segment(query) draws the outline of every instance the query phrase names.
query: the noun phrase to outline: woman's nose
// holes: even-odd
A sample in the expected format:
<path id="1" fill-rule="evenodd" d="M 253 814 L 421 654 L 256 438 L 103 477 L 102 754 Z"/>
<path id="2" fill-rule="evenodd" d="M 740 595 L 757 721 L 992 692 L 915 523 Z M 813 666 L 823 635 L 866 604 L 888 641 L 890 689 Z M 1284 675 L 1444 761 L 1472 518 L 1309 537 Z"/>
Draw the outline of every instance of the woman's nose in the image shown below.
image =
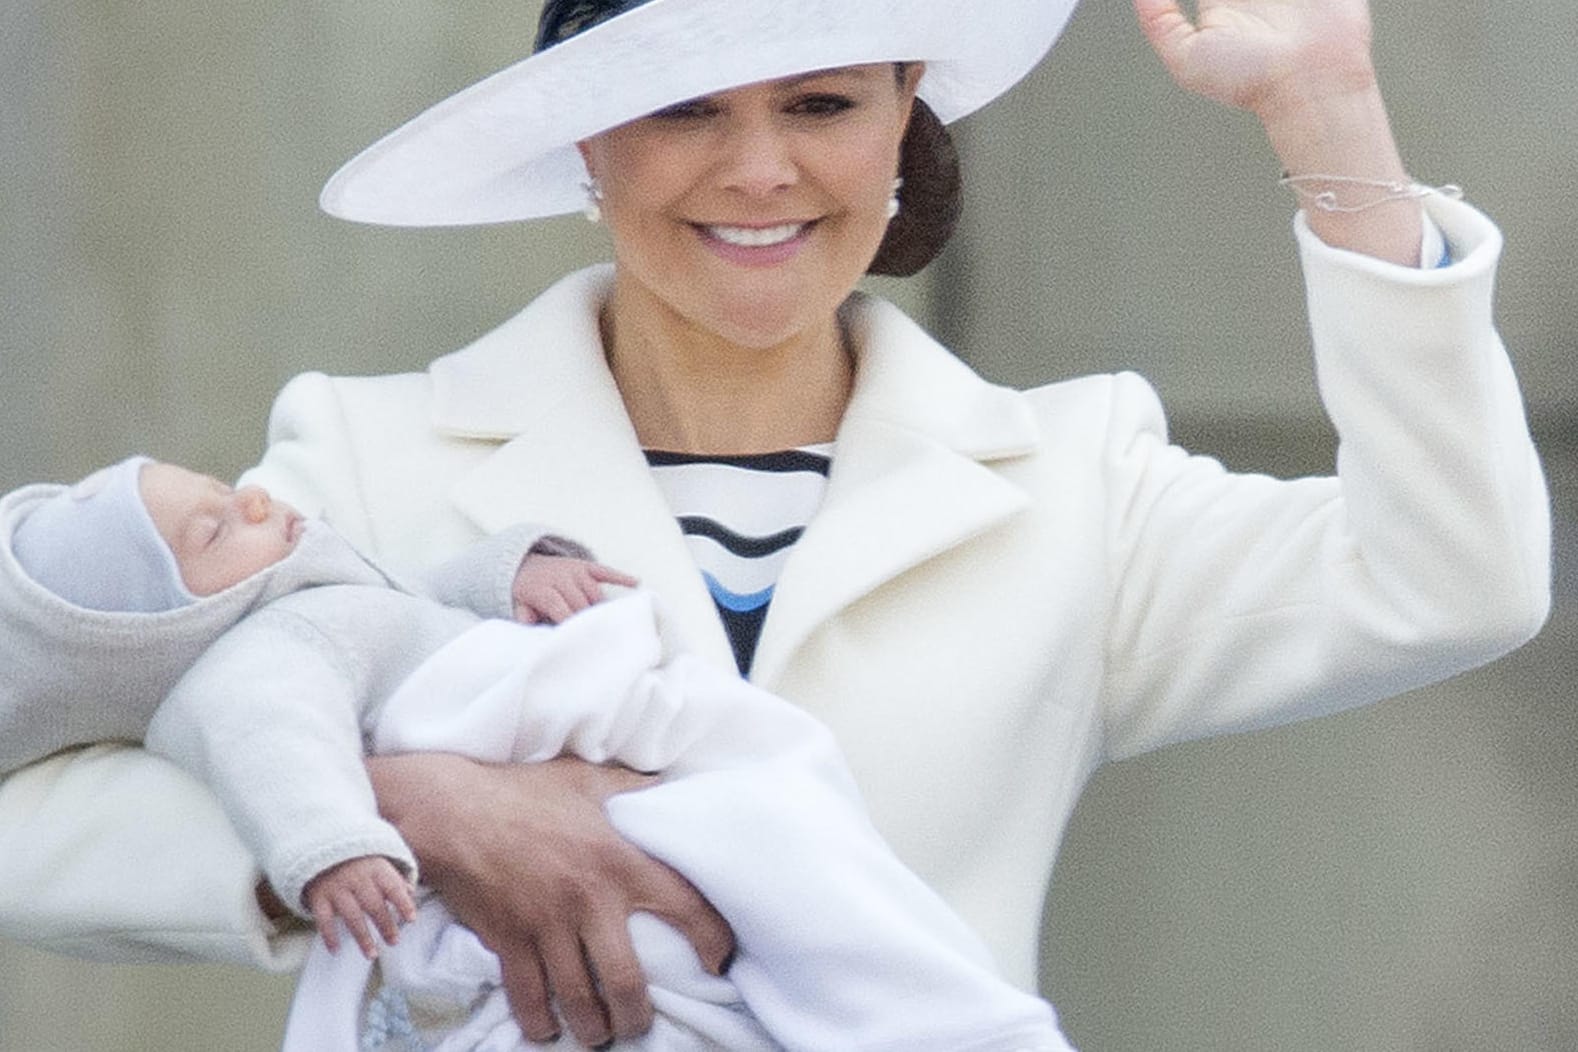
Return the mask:
<path id="1" fill-rule="evenodd" d="M 726 185 L 754 197 L 767 196 L 793 185 L 798 180 L 798 170 L 788 133 L 770 121 L 741 122 L 729 131 L 730 140 L 725 147 L 728 160 L 725 177 Z"/>
<path id="2" fill-rule="evenodd" d="M 261 523 L 268 518 L 271 508 L 271 499 L 265 490 L 257 486 L 245 486 L 235 492 L 235 505 L 243 520 L 252 524 Z"/>

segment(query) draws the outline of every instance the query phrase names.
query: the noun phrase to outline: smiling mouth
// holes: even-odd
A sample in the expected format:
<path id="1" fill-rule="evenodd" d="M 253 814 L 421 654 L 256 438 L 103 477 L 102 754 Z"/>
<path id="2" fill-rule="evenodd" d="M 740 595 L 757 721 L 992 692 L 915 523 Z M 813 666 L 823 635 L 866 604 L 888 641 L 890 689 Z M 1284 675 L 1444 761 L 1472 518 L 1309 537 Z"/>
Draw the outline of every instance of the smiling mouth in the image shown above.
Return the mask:
<path id="1" fill-rule="evenodd" d="M 808 230 L 815 222 L 788 223 L 765 227 L 749 227 L 718 225 L 697 225 L 706 236 L 731 245 L 748 248 L 771 247 L 789 242 Z"/>

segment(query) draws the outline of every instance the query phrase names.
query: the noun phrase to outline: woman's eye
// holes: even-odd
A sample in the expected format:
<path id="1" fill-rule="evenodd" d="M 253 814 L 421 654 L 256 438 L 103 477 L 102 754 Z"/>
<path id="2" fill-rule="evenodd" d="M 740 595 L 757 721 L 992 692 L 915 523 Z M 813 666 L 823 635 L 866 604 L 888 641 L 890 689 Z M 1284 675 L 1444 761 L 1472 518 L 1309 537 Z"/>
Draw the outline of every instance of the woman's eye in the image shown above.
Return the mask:
<path id="1" fill-rule="evenodd" d="M 706 99 L 692 99 L 654 112 L 651 116 L 658 119 L 678 121 L 696 119 L 709 116 L 716 112 L 716 106 Z"/>
<path id="2" fill-rule="evenodd" d="M 842 113 L 854 107 L 855 101 L 847 96 L 828 93 L 822 93 L 802 97 L 791 104 L 790 111 L 795 114 L 811 116 L 829 116 Z"/>

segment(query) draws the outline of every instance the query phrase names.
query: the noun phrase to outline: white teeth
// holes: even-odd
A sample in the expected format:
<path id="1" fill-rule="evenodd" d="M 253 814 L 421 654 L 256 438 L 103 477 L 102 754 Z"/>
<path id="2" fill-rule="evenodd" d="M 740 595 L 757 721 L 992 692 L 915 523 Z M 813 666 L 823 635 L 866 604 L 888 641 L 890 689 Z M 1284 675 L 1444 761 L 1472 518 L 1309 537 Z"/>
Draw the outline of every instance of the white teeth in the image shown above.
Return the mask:
<path id="1" fill-rule="evenodd" d="M 792 239 L 805 229 L 807 224 L 795 223 L 763 228 L 750 228 L 727 226 L 709 226 L 705 228 L 709 235 L 729 244 L 746 247 L 764 247 L 783 243 Z"/>

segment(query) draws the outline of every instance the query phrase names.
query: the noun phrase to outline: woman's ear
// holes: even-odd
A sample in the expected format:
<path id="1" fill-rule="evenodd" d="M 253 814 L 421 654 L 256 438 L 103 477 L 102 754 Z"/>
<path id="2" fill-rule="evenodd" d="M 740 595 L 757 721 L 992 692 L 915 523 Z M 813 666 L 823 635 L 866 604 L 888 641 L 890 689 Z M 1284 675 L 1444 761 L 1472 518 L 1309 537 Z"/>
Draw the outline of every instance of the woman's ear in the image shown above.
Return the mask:
<path id="1" fill-rule="evenodd" d="M 590 140 L 581 140 L 576 143 L 576 147 L 581 156 L 589 174 L 596 179 L 596 172 L 593 166 L 592 157 L 592 150 L 590 144 Z"/>

